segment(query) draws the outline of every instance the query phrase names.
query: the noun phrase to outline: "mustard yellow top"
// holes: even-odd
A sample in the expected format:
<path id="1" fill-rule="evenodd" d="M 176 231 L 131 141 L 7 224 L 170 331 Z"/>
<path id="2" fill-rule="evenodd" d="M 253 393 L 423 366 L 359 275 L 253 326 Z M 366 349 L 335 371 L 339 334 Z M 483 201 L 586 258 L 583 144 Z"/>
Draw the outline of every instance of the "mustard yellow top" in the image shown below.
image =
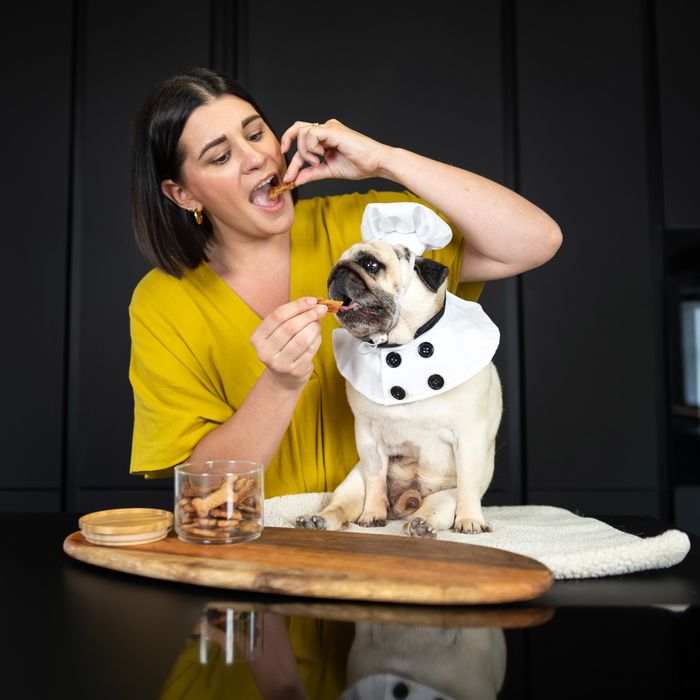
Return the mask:
<path id="1" fill-rule="evenodd" d="M 241 404 L 264 369 L 249 339 L 262 319 L 205 263 L 178 279 L 155 269 L 146 274 L 136 287 L 129 307 L 132 345 L 129 375 L 134 394 L 134 426 L 130 472 L 151 476 L 172 476 L 172 467 L 187 460 L 197 443 L 211 430 L 229 419 Z M 331 340 L 331 331 L 339 326 L 333 314 L 322 317 L 322 344 L 314 360 L 314 370 L 300 397 L 289 426 L 265 475 L 265 497 L 296 493 L 333 491 L 357 462 L 352 415 L 347 403 L 344 382 L 336 369 Z M 415 201 L 428 204 L 408 192 L 369 192 L 298 201 L 291 236 L 290 300 L 306 295 L 327 296 L 326 282 L 329 270 L 347 247 L 361 240 L 360 223 L 365 206 L 371 202 Z M 461 235 L 453 228 L 453 240 L 443 249 L 425 253 L 449 267 L 450 290 L 469 300 L 477 300 L 484 283 L 476 282 L 458 286 L 463 246 Z"/>

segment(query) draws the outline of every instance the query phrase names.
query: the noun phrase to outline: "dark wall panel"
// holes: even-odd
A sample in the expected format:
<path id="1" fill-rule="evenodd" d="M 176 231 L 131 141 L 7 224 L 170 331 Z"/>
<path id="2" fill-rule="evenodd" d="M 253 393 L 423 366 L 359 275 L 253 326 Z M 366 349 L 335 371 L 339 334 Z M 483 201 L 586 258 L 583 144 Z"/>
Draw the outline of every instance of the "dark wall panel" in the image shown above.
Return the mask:
<path id="1" fill-rule="evenodd" d="M 501 182 L 506 180 L 502 21 L 500 3 L 471 1 L 436 13 L 426 13 L 424 6 L 403 5 L 400 13 L 392 3 L 359 3 L 328 34 L 325 3 L 307 1 L 295 4 L 295 12 L 285 16 L 285 23 L 270 23 L 270 13 L 284 12 L 285 3 L 249 3 L 246 54 L 240 57 L 241 76 L 280 134 L 296 120 L 321 121 L 333 117 L 377 140 L 460 166 Z M 511 349 L 518 344 L 517 331 L 507 310 L 514 305 L 514 288 L 500 283 L 489 289 L 483 304 L 502 329 L 503 342 L 498 359 L 511 416 L 518 414 L 516 385 L 509 391 Z M 513 500 L 519 481 L 519 461 L 507 448 L 498 452 L 496 473 L 489 498 L 495 503 Z M 324 182 L 303 187 L 300 197 L 376 189 L 398 189 L 397 184 L 377 179 L 360 182 Z M 510 445 L 513 424 L 504 420 L 498 443 Z M 300 42 L 294 37 L 315 37 Z M 325 51 L 333 54 L 324 61 Z"/>
<path id="2" fill-rule="evenodd" d="M 36 513 L 45 512 L 60 512 L 61 508 L 61 492 L 57 489 L 46 490 L 36 489 L 25 490 L 23 489 L 12 489 L 4 490 L 0 489 L 0 512 L 32 512 Z"/>
<path id="3" fill-rule="evenodd" d="M 276 129 L 281 132 L 296 120 L 323 121 L 332 117 L 384 143 L 402 147 L 463 167 L 503 182 L 504 173 L 500 14 L 499 4 L 487 0 L 463 2 L 457 7 L 446 6 L 439 12 L 427 12 L 423 4 L 360 2 L 343 15 L 343 21 L 328 27 L 327 3 L 309 0 L 295 3 L 294 13 L 286 13 L 287 4 L 278 0 L 272 3 L 249 3 L 247 40 L 249 53 L 241 77 L 263 106 Z M 329 182 L 307 187 L 299 196 L 369 189 L 366 182 Z M 285 14 L 285 21 L 270 23 L 270 15 Z M 389 183 L 373 183 L 386 187 Z"/>
<path id="4" fill-rule="evenodd" d="M 142 478 L 128 475 L 134 405 L 128 378 L 129 348 L 128 306 L 134 286 L 147 269 L 135 246 L 129 220 L 129 178 L 131 132 L 136 113 L 152 84 L 180 70 L 209 63 L 209 5 L 171 0 L 147 3 L 130 2 L 87 4 L 83 30 L 84 39 L 79 90 L 82 97 L 79 130 L 79 184 L 81 191 L 80 222 L 74 233 L 78 252 L 73 282 L 81 303 L 75 310 L 80 322 L 72 339 L 78 352 L 72 367 L 72 383 L 79 391 L 72 406 L 73 437 L 70 466 L 78 489 L 148 487 Z"/>
<path id="5" fill-rule="evenodd" d="M 524 276 L 524 304 L 528 486 L 534 491 L 656 488 L 658 465 L 657 412 L 659 408 L 654 376 L 659 369 L 654 351 L 654 334 L 660 331 L 652 310 L 652 268 L 660 262 L 652 259 L 646 172 L 641 4 L 633 0 L 616 3 L 582 1 L 558 4 L 534 0 L 518 3 L 518 58 L 520 94 L 521 181 L 523 194 L 549 212 L 561 225 L 565 242 L 553 262 Z"/>
<path id="6" fill-rule="evenodd" d="M 72 20 L 72 3 L 41 2 L 14 5 L 3 12 L 0 46 L 3 70 L 3 248 L 5 264 L 0 280 L 2 301 L 2 354 L 4 371 L 1 418 L 5 466 L 0 472 L 0 488 L 60 488 L 62 474 L 65 318 L 69 208 Z M 27 508 L 31 507 L 31 495 L 16 493 L 11 499 L 16 502 L 28 499 Z"/>
<path id="7" fill-rule="evenodd" d="M 694 0 L 664 0 L 655 2 L 657 30 L 658 69 L 665 211 L 666 224 L 670 226 L 693 225 L 700 228 L 700 52 L 698 48 L 698 34 L 700 30 L 700 4 Z"/>
<path id="8" fill-rule="evenodd" d="M 546 489 L 541 491 L 533 490 L 528 490 L 528 503 L 535 505 L 554 505 L 571 511 L 580 515 L 591 517 L 611 515 L 632 515 L 664 517 L 660 511 L 657 492 L 647 489 L 637 490 L 633 488 L 629 488 L 613 490 L 601 489 L 586 489 L 577 488 L 569 490 L 556 490 Z"/>
<path id="9" fill-rule="evenodd" d="M 480 301 L 484 309 L 501 330 L 501 341 L 493 361 L 499 373 L 503 389 L 503 414 L 496 442 L 495 468 L 493 480 L 484 500 L 485 505 L 500 505 L 523 503 L 522 483 L 523 479 L 522 446 L 522 399 L 520 387 L 520 324 L 518 302 L 520 291 L 517 279 L 492 281 L 486 285 Z"/>

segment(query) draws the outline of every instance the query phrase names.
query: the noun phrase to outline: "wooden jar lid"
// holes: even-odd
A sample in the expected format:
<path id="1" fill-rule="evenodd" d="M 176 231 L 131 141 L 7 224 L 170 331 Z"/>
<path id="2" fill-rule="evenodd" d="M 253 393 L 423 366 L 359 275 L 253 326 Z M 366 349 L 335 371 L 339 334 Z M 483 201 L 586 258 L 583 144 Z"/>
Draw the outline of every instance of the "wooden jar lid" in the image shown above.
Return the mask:
<path id="1" fill-rule="evenodd" d="M 79 525 L 82 533 L 87 540 L 94 543 L 108 545 L 127 545 L 142 544 L 156 541 L 165 538 L 173 524 L 173 514 L 165 510 L 149 508 L 123 508 L 95 512 L 84 515 L 79 520 Z"/>

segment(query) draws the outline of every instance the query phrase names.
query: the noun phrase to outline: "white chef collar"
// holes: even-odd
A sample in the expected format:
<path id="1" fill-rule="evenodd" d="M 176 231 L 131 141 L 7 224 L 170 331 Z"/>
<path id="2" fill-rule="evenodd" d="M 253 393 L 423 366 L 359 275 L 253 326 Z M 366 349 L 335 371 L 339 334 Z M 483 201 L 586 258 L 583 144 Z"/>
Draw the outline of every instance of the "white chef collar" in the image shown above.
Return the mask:
<path id="1" fill-rule="evenodd" d="M 500 341 L 499 330 L 478 303 L 467 301 L 447 292 L 444 315 L 424 333 L 403 345 L 377 347 L 368 351 L 361 348 L 362 342 L 342 328 L 333 330 L 333 349 L 339 372 L 357 391 L 376 403 L 387 405 L 407 403 L 442 393 L 461 384 L 481 370 L 492 360 Z"/>

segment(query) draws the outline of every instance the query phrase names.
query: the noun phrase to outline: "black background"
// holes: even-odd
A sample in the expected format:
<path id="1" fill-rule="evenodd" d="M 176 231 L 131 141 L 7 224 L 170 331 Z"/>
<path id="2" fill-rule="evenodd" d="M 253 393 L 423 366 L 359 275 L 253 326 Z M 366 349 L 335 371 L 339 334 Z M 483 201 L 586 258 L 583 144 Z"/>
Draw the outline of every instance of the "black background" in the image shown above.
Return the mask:
<path id="1" fill-rule="evenodd" d="M 279 133 L 297 119 L 321 121 L 333 116 L 376 139 L 464 167 L 514 188 L 553 216 L 562 228 L 565 242 L 553 261 L 520 277 L 488 284 L 481 302 L 501 328 L 503 342 L 495 358 L 504 383 L 505 411 L 498 442 L 496 474 L 485 505 L 528 503 L 559 505 L 586 515 L 615 513 L 659 516 L 687 529 L 700 530 L 700 468 L 697 418 L 674 413 L 679 393 L 677 299 L 699 289 L 700 205 L 700 55 L 697 48 L 700 5 L 690 0 L 638 1 L 472 0 L 458 3 L 356 2 L 336 5 L 331 17 L 328 2 L 79 1 L 58 3 L 39 0 L 7 8 L 2 27 L 3 91 L 3 362 L 5 377 L 2 406 L 3 464 L 0 473 L 0 510 L 81 512 L 109 507 L 171 504 L 171 480 L 144 481 L 128 472 L 133 410 L 128 373 L 129 350 L 128 305 L 133 287 L 148 268 L 137 252 L 130 229 L 128 191 L 131 127 L 137 110 L 152 84 L 183 69 L 206 64 L 234 75 L 252 92 Z M 330 182 L 304 188 L 307 196 L 397 185 L 382 181 Z"/>

